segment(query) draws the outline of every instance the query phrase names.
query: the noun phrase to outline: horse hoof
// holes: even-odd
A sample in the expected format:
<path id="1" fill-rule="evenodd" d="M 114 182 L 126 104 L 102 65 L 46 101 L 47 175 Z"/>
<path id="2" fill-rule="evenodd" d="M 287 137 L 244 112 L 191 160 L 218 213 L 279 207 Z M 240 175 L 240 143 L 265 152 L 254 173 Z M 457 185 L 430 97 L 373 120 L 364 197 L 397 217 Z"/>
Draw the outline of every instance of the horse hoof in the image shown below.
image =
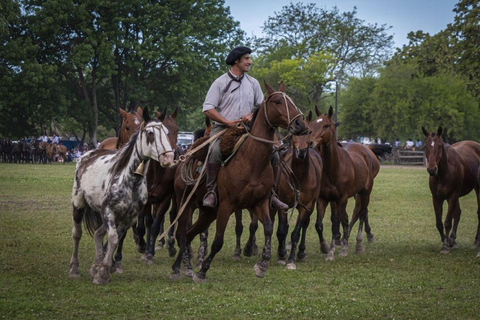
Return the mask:
<path id="1" fill-rule="evenodd" d="M 252 253 L 253 256 L 256 256 L 258 253 L 258 246 L 256 245 L 254 245 Z"/>
<path id="2" fill-rule="evenodd" d="M 163 247 L 161 244 L 157 244 L 155 248 L 155 250 L 156 252 L 161 250 Z"/>
<path id="3" fill-rule="evenodd" d="M 474 242 L 471 247 L 472 249 L 476 249 L 476 248 L 480 247 L 478 243 L 476 242 Z"/>
<path id="4" fill-rule="evenodd" d="M 136 249 L 138 253 L 143 253 L 141 254 L 145 253 L 146 249 L 146 248 L 147 247 L 138 245 L 137 244 Z"/>
<path id="5" fill-rule="evenodd" d="M 367 234 L 367 239 L 368 243 L 373 243 L 374 241 L 374 236 L 373 234 L 369 234 L 368 236 Z"/>
<path id="6" fill-rule="evenodd" d="M 145 264 L 149 265 L 153 265 L 154 264 L 153 257 L 151 258 L 149 258 L 144 261 L 145 263 Z"/>
<path id="7" fill-rule="evenodd" d="M 286 269 L 289 270 L 296 270 L 296 266 L 295 263 L 289 263 L 286 265 Z"/>
<path id="8" fill-rule="evenodd" d="M 254 249 L 250 248 L 245 247 L 243 251 L 243 255 L 247 257 L 249 257 L 253 256 L 253 250 Z"/>
<path id="9" fill-rule="evenodd" d="M 286 246 L 286 250 L 291 250 L 292 244 L 290 241 Z"/>
<path id="10" fill-rule="evenodd" d="M 479 251 L 476 257 L 476 258 L 480 258 L 480 251 Z"/>
<path id="11" fill-rule="evenodd" d="M 308 256 L 304 253 L 299 253 L 297 256 L 297 261 L 301 262 L 305 262 L 306 260 L 306 256 Z"/>
<path id="12" fill-rule="evenodd" d="M 254 271 L 256 276 L 259 278 L 264 278 L 266 274 L 266 270 L 267 269 L 263 270 L 265 268 L 263 268 L 258 264 L 260 263 L 256 263 L 254 267 Z"/>
<path id="13" fill-rule="evenodd" d="M 440 253 L 443 254 L 448 254 L 451 252 L 446 248 L 445 247 L 441 249 Z"/>
<path id="14" fill-rule="evenodd" d="M 187 269 L 186 267 L 182 269 L 181 272 L 182 275 L 190 278 L 194 277 L 194 274 L 192 269 L 188 268 Z"/>
<path id="15" fill-rule="evenodd" d="M 69 277 L 72 278 L 79 278 L 81 277 L 80 273 L 76 272 L 78 273 L 69 273 Z"/>
<path id="16" fill-rule="evenodd" d="M 232 258 L 234 261 L 240 261 L 241 259 L 241 257 L 239 253 L 235 253 Z"/>
<path id="17" fill-rule="evenodd" d="M 180 273 L 176 272 L 175 272 L 173 273 L 169 276 L 170 281 L 171 280 L 175 280 L 176 281 L 181 280 L 181 278 L 182 278 Z"/>
<path id="18" fill-rule="evenodd" d="M 171 258 L 176 256 L 177 250 L 172 246 L 173 247 L 169 247 L 169 257 Z"/>
<path id="19" fill-rule="evenodd" d="M 357 245 L 356 248 L 356 254 L 361 254 L 365 253 L 365 247 L 362 245 Z"/>
<path id="20" fill-rule="evenodd" d="M 93 284 L 99 285 L 103 285 L 108 283 L 110 281 L 110 277 L 103 277 L 98 273 L 97 272 L 97 276 L 95 276 L 93 280 Z"/>
<path id="21" fill-rule="evenodd" d="M 280 259 L 276 261 L 278 262 L 277 263 L 284 266 L 287 264 L 285 260 L 281 259 Z"/>
<path id="22" fill-rule="evenodd" d="M 341 253 L 340 251 L 339 256 L 344 257 L 348 256 L 348 248 L 342 248 Z"/>
<path id="23" fill-rule="evenodd" d="M 330 252 L 329 252 L 326 257 L 325 260 L 328 261 L 334 261 L 335 257 L 334 259 L 334 254 Z"/>
<path id="24" fill-rule="evenodd" d="M 321 248 L 320 246 L 321 252 L 321 253 L 326 254 L 330 251 L 330 247 L 326 241 L 325 241 L 321 243 Z"/>
<path id="25" fill-rule="evenodd" d="M 205 274 L 195 273 L 193 275 L 193 280 L 195 284 L 199 284 L 206 283 L 206 276 Z"/>

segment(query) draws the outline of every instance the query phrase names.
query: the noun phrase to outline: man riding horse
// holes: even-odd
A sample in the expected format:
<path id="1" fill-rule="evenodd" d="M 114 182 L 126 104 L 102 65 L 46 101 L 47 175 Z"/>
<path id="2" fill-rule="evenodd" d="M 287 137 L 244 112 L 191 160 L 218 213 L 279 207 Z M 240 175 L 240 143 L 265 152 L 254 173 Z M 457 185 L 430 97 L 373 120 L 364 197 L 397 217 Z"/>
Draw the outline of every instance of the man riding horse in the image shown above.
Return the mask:
<path id="1" fill-rule="evenodd" d="M 252 119 L 253 115 L 254 107 L 258 107 L 263 101 L 263 94 L 259 82 L 254 78 L 246 74 L 249 70 L 252 64 L 251 55 L 251 49 L 246 47 L 237 47 L 230 52 L 226 59 L 226 64 L 231 66 L 230 70 L 215 80 L 208 91 L 203 107 L 203 113 L 214 122 L 211 134 L 213 136 L 226 128 L 236 126 L 242 123 L 248 125 Z M 217 202 L 216 184 L 218 173 L 221 167 L 222 156 L 220 149 L 220 136 L 212 145 L 206 169 L 207 173 L 207 183 L 206 181 L 207 192 L 203 200 L 203 206 L 216 208 Z M 279 154 L 276 152 L 272 154 L 272 164 L 274 168 L 274 179 L 275 183 L 272 191 L 271 206 L 276 209 L 288 209 L 288 206 L 279 200 L 275 193 L 276 184 L 280 172 L 279 161 Z"/>

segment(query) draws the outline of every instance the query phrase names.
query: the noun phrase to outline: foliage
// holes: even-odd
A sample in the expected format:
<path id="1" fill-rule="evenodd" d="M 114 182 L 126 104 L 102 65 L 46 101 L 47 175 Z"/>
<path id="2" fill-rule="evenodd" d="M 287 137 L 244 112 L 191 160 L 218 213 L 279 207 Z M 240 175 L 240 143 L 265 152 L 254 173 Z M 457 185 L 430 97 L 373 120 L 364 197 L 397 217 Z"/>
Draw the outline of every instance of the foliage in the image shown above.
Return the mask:
<path id="1" fill-rule="evenodd" d="M 223 55 L 243 38 L 244 34 L 239 28 L 239 23 L 233 20 L 223 0 L 183 0 L 154 2 L 142 0 L 117 1 L 35 0 L 23 0 L 21 20 L 9 26 L 10 34 L 0 39 L 7 46 L 2 50 L 13 56 L 3 62 L 4 72 L 0 78 L 0 82 L 8 82 L 7 71 L 12 75 L 24 78 L 31 77 L 26 72 L 29 64 L 39 65 L 42 70 L 54 70 L 54 74 L 47 74 L 54 87 L 59 101 L 49 102 L 63 108 L 55 109 L 61 120 L 76 121 L 80 127 L 88 132 L 90 140 L 95 141 L 97 128 L 100 123 L 109 128 L 119 127 L 117 116 L 119 108 L 130 110 L 138 106 L 149 106 L 151 110 L 180 109 L 179 120 L 180 126 L 201 126 L 203 118 L 199 109 L 209 85 L 224 69 Z M 48 109 L 40 115 L 44 123 L 53 118 Z M 33 121 L 26 110 L 24 123 L 19 123 L 24 131 L 26 123 Z M 10 91 L 2 91 L 2 100 L 10 100 Z M 3 108 L 13 111 L 15 106 L 2 104 Z M 21 105 L 29 103 L 24 98 Z M 39 101 L 38 97 L 32 96 L 33 100 Z M 196 113 L 191 117 L 186 117 L 190 113 Z M 40 130 L 33 125 L 32 130 Z"/>
<path id="2" fill-rule="evenodd" d="M 462 214 L 457 240 L 459 247 L 448 255 L 439 254 L 441 243 L 435 224 L 427 173 L 424 169 L 383 167 L 376 179 L 369 208 L 369 220 L 377 242 L 366 246 L 366 254 L 354 255 L 355 230 L 350 238 L 350 256 L 327 263 L 320 251 L 313 222 L 308 227 L 306 241 L 307 259 L 291 271 L 276 263 L 275 249 L 266 277 L 260 280 L 254 276 L 253 266 L 260 256 L 233 261 L 232 256 L 235 243 L 234 220 L 228 225 L 223 248 L 216 256 L 204 285 L 196 285 L 188 278 L 175 282 L 168 279 L 173 261 L 164 249 L 156 253 L 154 265 L 146 265 L 136 251 L 130 230 L 124 246 L 123 274 L 113 274 L 111 283 L 104 286 L 93 286 L 88 270 L 93 260 L 94 250 L 92 238 L 84 232 L 79 250 L 81 279 L 68 279 L 69 260 L 72 252 L 71 230 L 72 226 L 70 198 L 75 165 L 26 165 L 1 163 L 0 168 L 0 261 L 0 313 L 7 319 L 63 319 L 80 318 L 143 319 L 155 318 L 168 319 L 237 319 L 254 318 L 351 319 L 360 318 L 413 319 L 475 319 L 479 312 L 478 272 L 480 260 L 475 258 L 477 250 L 470 248 L 477 230 L 476 200 L 474 193 L 460 199 Z M 331 225 L 328 213 L 324 220 L 327 240 Z M 257 242 L 263 246 L 263 234 L 261 226 L 257 233 Z M 242 244 L 247 240 L 245 226 Z M 245 211 L 244 224 L 250 222 Z M 274 238 L 271 245 L 276 247 L 278 241 Z M 291 227 L 296 218 L 295 213 L 290 222 Z M 193 245 L 196 250 L 199 243 L 195 240 Z M 347 212 L 353 211 L 351 202 Z"/>
<path id="3" fill-rule="evenodd" d="M 389 28 L 384 25 L 368 24 L 356 17 L 356 8 L 349 12 L 340 13 L 336 6 L 331 10 L 319 8 L 314 4 L 291 3 L 271 17 L 264 23 L 263 30 L 266 36 L 256 40 L 259 48 L 259 67 L 258 75 L 264 75 L 263 69 L 269 70 L 269 76 L 273 79 L 285 80 L 289 93 L 295 94 L 293 98 L 312 109 L 315 104 L 319 104 L 323 93 L 329 90 L 332 80 L 344 83 L 349 76 L 371 74 L 389 54 L 392 43 L 392 36 L 386 35 Z M 301 76 L 291 77 L 277 69 L 279 63 L 285 65 L 287 60 L 290 70 L 296 67 L 297 71 Z M 304 68 L 315 64 L 316 68 Z"/>

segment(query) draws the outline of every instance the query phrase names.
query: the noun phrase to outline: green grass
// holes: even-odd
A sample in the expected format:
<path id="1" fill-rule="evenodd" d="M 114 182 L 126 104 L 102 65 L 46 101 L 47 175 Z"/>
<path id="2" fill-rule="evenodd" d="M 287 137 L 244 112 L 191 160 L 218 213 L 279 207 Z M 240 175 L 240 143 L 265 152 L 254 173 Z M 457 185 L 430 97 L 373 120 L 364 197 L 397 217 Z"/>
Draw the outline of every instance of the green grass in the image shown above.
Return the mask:
<path id="1" fill-rule="evenodd" d="M 69 279 L 68 274 L 72 246 L 70 197 L 75 165 L 22 165 L 1 163 L 0 168 L 0 317 L 8 319 L 60 319 L 83 318 L 106 319 L 171 319 L 175 318 L 226 319 L 283 319 L 292 318 L 379 319 L 478 319 L 480 312 L 480 259 L 476 259 L 477 250 L 471 248 L 477 227 L 476 200 L 473 193 L 461 199 L 462 216 L 457 239 L 459 248 L 448 255 L 439 254 L 441 243 L 436 229 L 426 170 L 415 168 L 383 167 L 376 181 L 370 205 L 370 221 L 376 242 L 366 246 L 366 254 L 360 255 L 354 254 L 356 229 L 351 234 L 349 256 L 328 263 L 320 252 L 313 219 L 308 230 L 307 241 L 307 262 L 297 264 L 297 271 L 288 271 L 273 258 L 265 279 L 255 278 L 253 267 L 260 257 L 244 258 L 237 262 L 232 260 L 234 245 L 234 224 L 232 219 L 228 228 L 224 247 L 214 260 L 208 273 L 206 285 L 195 285 L 188 277 L 176 282 L 169 280 L 173 259 L 163 250 L 157 253 L 154 265 L 144 265 L 135 249 L 130 230 L 126 242 L 123 262 L 124 274 L 113 274 L 111 282 L 104 286 L 93 285 L 88 271 L 94 256 L 93 239 L 84 231 L 79 254 L 81 279 Z M 325 219 L 328 240 L 330 237 L 330 214 Z M 263 228 L 257 232 L 258 243 L 263 247 Z M 278 245 L 275 237 L 272 245 Z M 244 223 L 249 222 L 246 214 Z"/>

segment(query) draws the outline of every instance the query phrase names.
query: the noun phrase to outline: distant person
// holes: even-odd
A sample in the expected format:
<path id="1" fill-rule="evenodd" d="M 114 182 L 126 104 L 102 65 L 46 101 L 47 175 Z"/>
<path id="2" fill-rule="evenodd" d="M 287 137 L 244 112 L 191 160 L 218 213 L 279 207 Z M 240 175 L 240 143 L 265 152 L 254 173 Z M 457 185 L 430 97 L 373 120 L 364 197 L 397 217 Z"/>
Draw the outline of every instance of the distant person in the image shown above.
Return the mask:
<path id="1" fill-rule="evenodd" d="M 349 143 L 354 143 L 354 141 L 351 137 L 348 142 Z"/>
<path id="2" fill-rule="evenodd" d="M 41 142 L 48 143 L 48 137 L 45 133 L 41 138 L 41 140 L 40 138 Z"/>
<path id="3" fill-rule="evenodd" d="M 417 149 L 422 148 L 422 143 L 420 139 L 417 139 L 416 144 L 415 145 Z"/>
<path id="4" fill-rule="evenodd" d="M 405 145 L 405 149 L 412 149 L 414 147 L 414 143 L 412 139 L 410 138 L 406 141 Z"/>
<path id="5" fill-rule="evenodd" d="M 401 144 L 401 142 L 398 137 L 395 142 L 395 147 L 400 148 Z"/>
<path id="6" fill-rule="evenodd" d="M 56 148 L 57 144 L 61 143 L 60 142 L 59 137 L 55 134 L 57 133 L 53 133 L 53 136 L 51 140 L 51 144 L 53 145 L 53 149 L 56 154 Z"/>

